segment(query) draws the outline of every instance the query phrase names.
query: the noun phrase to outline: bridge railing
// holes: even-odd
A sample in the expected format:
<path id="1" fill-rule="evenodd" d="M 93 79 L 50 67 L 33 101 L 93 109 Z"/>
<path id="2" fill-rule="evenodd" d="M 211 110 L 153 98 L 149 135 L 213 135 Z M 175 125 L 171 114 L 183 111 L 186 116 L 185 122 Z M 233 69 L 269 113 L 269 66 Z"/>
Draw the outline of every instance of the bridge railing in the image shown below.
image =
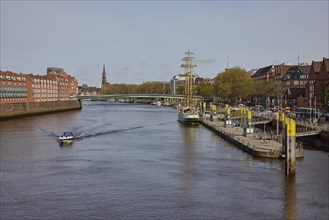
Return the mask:
<path id="1" fill-rule="evenodd" d="M 300 126 L 311 128 L 313 130 L 324 130 L 328 131 L 329 129 L 329 124 L 317 123 L 318 122 L 314 123 L 308 121 L 302 120 L 296 120 L 296 124 Z"/>

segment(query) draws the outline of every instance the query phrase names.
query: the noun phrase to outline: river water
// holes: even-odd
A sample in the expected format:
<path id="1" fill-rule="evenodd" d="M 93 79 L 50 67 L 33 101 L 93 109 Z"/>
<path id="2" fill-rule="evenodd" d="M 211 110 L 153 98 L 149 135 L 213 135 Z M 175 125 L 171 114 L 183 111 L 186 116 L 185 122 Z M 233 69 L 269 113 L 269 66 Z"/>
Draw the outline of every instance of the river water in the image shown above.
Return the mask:
<path id="1" fill-rule="evenodd" d="M 328 171 L 329 161 L 328 152 L 309 150 L 305 150 L 305 158 L 297 161 L 297 175 L 293 178 L 284 177 L 284 160 L 259 159 L 251 156 L 225 141 L 202 126 L 187 127 L 177 123 L 177 111 L 171 108 L 147 105 L 115 104 L 108 102 L 92 102 L 84 101 L 82 110 L 65 112 L 1 121 L 1 219 L 162 219 L 328 219 L 329 211 L 329 176 Z M 55 137 L 66 130 L 70 130 L 78 137 L 72 145 L 60 146 Z"/>

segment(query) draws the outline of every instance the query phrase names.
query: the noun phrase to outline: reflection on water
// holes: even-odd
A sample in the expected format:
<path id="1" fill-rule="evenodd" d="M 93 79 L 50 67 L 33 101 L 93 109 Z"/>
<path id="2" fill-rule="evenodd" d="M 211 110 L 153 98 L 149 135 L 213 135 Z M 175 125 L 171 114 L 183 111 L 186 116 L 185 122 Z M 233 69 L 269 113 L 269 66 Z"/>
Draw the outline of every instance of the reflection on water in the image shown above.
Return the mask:
<path id="1" fill-rule="evenodd" d="M 283 160 L 265 159 L 252 157 L 214 134 L 202 126 L 196 127 L 187 127 L 177 122 L 177 113 L 174 109 L 147 105 L 114 105 L 108 102 L 84 102 L 83 110 L 58 113 L 1 121 L 0 126 L 1 135 L 0 144 L 0 187 L 0 219 L 226 219 L 327 219 L 329 203 L 328 199 L 329 165 L 328 152 L 305 150 L 305 158 L 297 161 L 297 173 L 295 178 L 285 178 Z M 78 139 L 68 147 L 59 147 L 57 137 L 64 131 L 72 131 Z"/>
<path id="2" fill-rule="evenodd" d="M 285 194 L 285 202 L 284 206 L 285 210 L 285 219 L 287 219 L 292 220 L 297 219 L 296 216 L 296 180 L 295 176 L 285 176 L 283 186 L 285 186 L 284 190 Z"/>
<path id="3" fill-rule="evenodd" d="M 181 204 L 182 207 L 191 207 L 194 201 L 193 194 L 193 187 L 195 178 L 194 175 L 196 167 L 195 166 L 195 146 L 196 148 L 195 139 L 196 128 L 194 125 L 193 127 L 180 124 L 180 127 L 183 131 L 183 137 L 182 135 L 183 140 L 182 153 L 183 157 L 184 157 L 182 161 L 182 177 L 184 193 L 184 200 Z"/>

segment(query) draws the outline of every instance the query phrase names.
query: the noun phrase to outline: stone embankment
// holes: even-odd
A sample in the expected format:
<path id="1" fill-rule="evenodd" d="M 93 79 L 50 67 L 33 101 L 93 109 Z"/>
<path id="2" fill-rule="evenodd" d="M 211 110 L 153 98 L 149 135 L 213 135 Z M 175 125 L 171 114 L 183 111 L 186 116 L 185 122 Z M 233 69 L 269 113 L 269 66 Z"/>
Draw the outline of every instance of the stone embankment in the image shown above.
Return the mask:
<path id="1" fill-rule="evenodd" d="M 274 140 L 263 139 L 262 137 L 256 134 L 246 137 L 242 134 L 244 134 L 243 128 L 239 127 L 224 127 L 224 122 L 220 121 L 215 122 L 204 119 L 202 119 L 200 123 L 226 140 L 230 142 L 241 149 L 252 155 L 260 157 L 271 158 L 285 158 L 284 152 L 284 148 L 283 150 L 282 144 Z M 301 158 L 304 156 L 303 149 L 298 147 L 296 150 L 296 157 Z"/>
<path id="2" fill-rule="evenodd" d="M 79 100 L 59 101 L 44 102 L 40 102 L 12 103 L 1 103 L 0 106 L 0 119 L 4 119 L 11 118 L 26 116 L 55 112 L 80 109 L 82 108 L 81 100 L 77 99 Z"/>

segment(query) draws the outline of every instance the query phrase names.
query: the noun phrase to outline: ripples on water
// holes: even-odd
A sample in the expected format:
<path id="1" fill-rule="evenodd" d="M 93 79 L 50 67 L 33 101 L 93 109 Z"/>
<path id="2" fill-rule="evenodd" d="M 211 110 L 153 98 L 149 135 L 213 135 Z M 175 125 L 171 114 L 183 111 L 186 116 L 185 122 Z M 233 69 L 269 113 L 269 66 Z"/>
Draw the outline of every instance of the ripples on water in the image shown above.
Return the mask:
<path id="1" fill-rule="evenodd" d="M 82 110 L 1 121 L 1 219 L 328 219 L 328 152 L 306 150 L 304 159 L 297 161 L 297 174 L 295 178 L 286 178 L 284 174 L 284 161 L 255 158 L 243 152 L 203 127 L 187 127 L 177 123 L 177 112 L 170 108 L 142 105 L 112 104 L 108 102 L 84 102 Z M 71 145 L 60 146 L 56 138 L 65 130 L 72 131 L 78 139 Z"/>

